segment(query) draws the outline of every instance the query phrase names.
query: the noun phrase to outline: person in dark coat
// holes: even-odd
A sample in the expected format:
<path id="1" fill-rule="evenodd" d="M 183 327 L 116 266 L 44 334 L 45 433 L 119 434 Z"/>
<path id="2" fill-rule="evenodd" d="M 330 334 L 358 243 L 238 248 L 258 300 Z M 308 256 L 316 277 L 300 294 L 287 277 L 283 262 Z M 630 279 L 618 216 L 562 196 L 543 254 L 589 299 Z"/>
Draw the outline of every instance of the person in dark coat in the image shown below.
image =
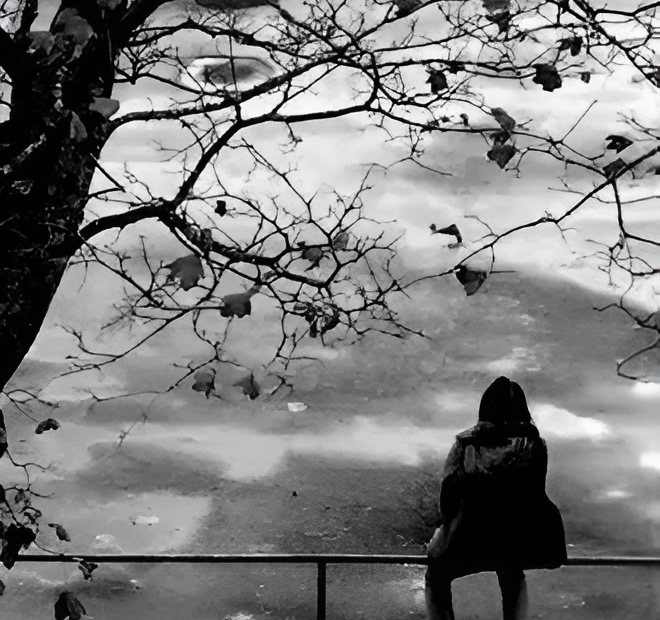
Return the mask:
<path id="1" fill-rule="evenodd" d="M 440 495 L 440 524 L 428 546 L 428 568 L 426 574 L 426 605 L 429 620 L 455 620 L 452 604 L 451 580 L 464 576 L 485 571 L 496 571 L 501 589 L 504 620 L 521 620 L 527 616 L 527 596 L 524 570 L 557 567 L 566 562 L 566 550 L 564 528 L 559 511 L 546 494 L 545 487 L 548 460 L 547 447 L 532 420 L 522 387 L 505 377 L 499 377 L 485 391 L 481 400 L 477 425 L 459 434 L 446 460 Z"/>

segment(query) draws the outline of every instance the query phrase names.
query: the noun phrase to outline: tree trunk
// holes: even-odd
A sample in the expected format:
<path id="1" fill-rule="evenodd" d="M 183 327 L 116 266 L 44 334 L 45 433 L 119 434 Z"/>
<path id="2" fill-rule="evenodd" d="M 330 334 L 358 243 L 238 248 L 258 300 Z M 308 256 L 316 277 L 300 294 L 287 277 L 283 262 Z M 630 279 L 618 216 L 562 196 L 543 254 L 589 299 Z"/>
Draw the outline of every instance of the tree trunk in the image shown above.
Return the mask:
<path id="1" fill-rule="evenodd" d="M 107 119 L 94 105 L 108 94 L 107 69 L 100 61 L 99 44 L 103 39 L 90 30 L 86 32 L 87 40 L 81 40 L 80 32 L 75 33 L 76 38 L 58 33 L 57 18 L 52 28 L 57 33 L 32 33 L 14 36 L 12 83 L 11 115 L 7 122 L 0 124 L 0 325 L 0 390 L 4 387 L 18 367 L 36 338 L 67 265 L 67 261 L 79 246 L 78 233 L 97 159 L 105 142 Z"/>
<path id="2" fill-rule="evenodd" d="M 36 338 L 70 257 L 66 250 L 75 241 L 82 217 L 94 168 L 94 160 L 71 140 L 49 139 L 39 154 L 29 158 L 18 170 L 18 175 L 0 185 L 0 203 L 2 207 L 2 222 L 0 226 L 0 349 L 2 356 L 0 367 L 0 386 L 4 387 L 18 367 Z"/>

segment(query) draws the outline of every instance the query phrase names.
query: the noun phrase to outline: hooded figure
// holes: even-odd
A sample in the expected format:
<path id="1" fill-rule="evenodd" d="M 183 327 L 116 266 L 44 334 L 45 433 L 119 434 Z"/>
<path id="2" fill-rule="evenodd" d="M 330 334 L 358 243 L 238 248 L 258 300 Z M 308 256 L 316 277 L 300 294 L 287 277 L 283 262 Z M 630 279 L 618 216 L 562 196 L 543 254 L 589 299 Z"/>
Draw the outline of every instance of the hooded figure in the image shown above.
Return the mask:
<path id="1" fill-rule="evenodd" d="M 440 496 L 440 525 L 429 544 L 426 580 L 426 601 L 429 620 L 454 620 L 450 582 L 456 578 L 484 571 L 496 571 L 502 592 L 504 620 L 519 620 L 526 617 L 527 600 L 524 570 L 559 567 L 567 560 L 563 524 L 559 511 L 546 495 L 545 486 L 548 459 L 546 446 L 531 418 L 522 387 L 505 377 L 499 377 L 487 389 L 481 399 L 478 424 L 458 435 L 445 463 Z"/>

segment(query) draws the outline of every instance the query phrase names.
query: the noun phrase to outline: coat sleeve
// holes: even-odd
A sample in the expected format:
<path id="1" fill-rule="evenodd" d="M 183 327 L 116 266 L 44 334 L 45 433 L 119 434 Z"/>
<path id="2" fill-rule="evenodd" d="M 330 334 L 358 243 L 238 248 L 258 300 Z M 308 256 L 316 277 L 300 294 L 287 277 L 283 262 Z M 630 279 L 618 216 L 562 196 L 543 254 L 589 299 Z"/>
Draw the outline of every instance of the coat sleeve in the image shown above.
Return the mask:
<path id="1" fill-rule="evenodd" d="M 440 516 L 441 523 L 446 523 L 452 520 L 460 510 L 462 495 L 462 484 L 464 476 L 464 449 L 460 441 L 456 441 L 450 451 L 445 462 L 439 500 Z"/>

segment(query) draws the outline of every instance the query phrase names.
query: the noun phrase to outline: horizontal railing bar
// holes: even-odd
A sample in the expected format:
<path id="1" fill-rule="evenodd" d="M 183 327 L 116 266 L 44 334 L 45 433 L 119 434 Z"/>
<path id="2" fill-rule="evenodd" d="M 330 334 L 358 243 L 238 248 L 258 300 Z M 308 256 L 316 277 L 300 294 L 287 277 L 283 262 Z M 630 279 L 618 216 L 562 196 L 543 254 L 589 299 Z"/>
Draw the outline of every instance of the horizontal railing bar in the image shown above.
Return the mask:
<path id="1" fill-rule="evenodd" d="M 350 563 L 373 564 L 427 564 L 427 556 L 419 555 L 341 554 L 135 554 L 92 554 L 80 553 L 78 554 L 19 554 L 17 561 L 30 562 L 69 562 L 83 559 L 100 563 L 202 563 L 317 563 L 321 562 L 341 564 Z"/>
<path id="2" fill-rule="evenodd" d="M 404 564 L 427 565 L 427 555 L 369 554 L 96 554 L 80 553 L 78 554 L 23 554 L 18 556 L 17 562 L 76 562 L 82 559 L 99 563 L 249 563 L 282 563 L 291 564 L 295 563 L 364 564 Z M 568 558 L 566 566 L 601 566 L 660 565 L 660 556 L 576 556 Z"/>

